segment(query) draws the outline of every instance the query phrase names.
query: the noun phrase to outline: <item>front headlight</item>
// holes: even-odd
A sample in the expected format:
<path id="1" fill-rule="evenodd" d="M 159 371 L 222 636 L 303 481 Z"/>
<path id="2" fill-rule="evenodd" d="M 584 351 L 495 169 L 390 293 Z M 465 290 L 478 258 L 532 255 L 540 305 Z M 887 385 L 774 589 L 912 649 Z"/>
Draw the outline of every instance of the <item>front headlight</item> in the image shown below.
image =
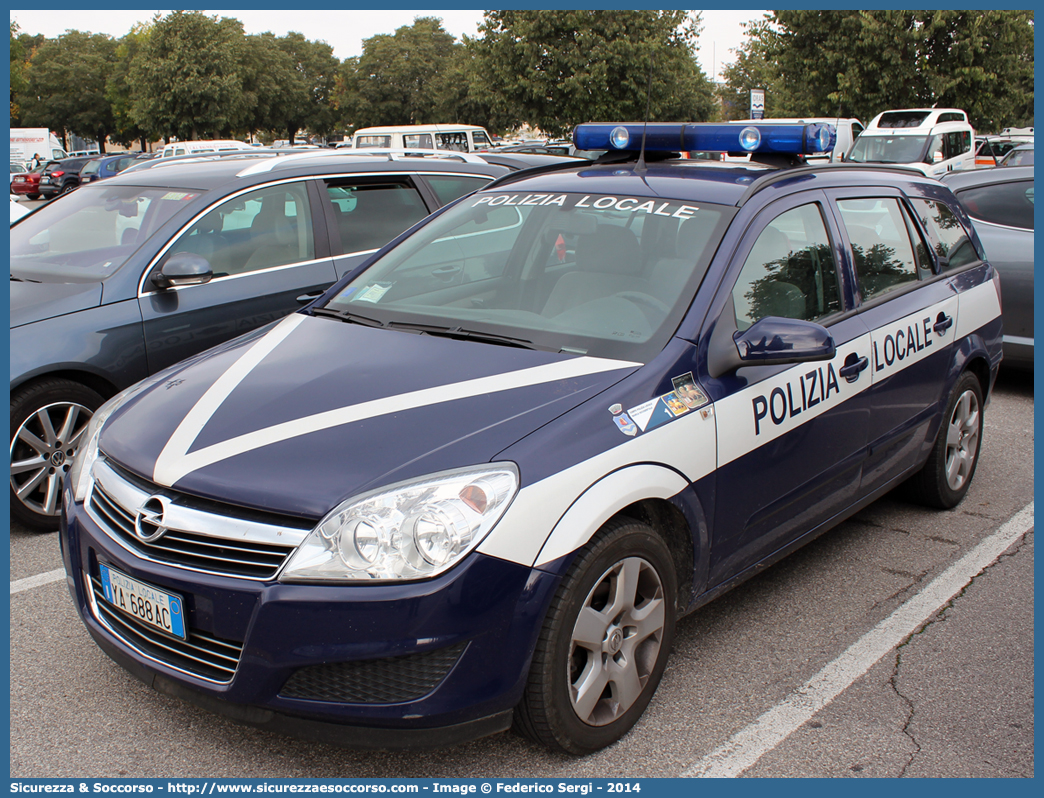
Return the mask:
<path id="1" fill-rule="evenodd" d="M 80 502 L 84 500 L 90 480 L 91 469 L 98 455 L 100 431 L 105 422 L 125 403 L 159 380 L 154 376 L 133 385 L 108 400 L 96 410 L 89 422 L 75 456 L 69 472 L 69 482 L 72 486 L 75 501 Z"/>
<path id="2" fill-rule="evenodd" d="M 498 521 L 517 492 L 520 479 L 514 463 L 499 463 L 443 472 L 350 498 L 332 511 L 302 542 L 279 577 L 281 581 L 340 581 L 425 579 L 449 569 L 477 545 Z"/>

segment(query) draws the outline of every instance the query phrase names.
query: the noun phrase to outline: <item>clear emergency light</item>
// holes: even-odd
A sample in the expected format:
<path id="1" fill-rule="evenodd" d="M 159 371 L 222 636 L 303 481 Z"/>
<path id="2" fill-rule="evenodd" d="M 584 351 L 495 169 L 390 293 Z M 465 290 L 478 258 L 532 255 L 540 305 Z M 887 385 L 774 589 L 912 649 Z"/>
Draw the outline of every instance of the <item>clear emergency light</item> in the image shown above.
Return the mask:
<path id="1" fill-rule="evenodd" d="M 836 141 L 836 129 L 830 124 L 750 125 L 741 128 L 737 125 L 702 123 L 587 123 L 576 126 L 573 133 L 574 144 L 578 149 L 595 150 L 639 151 L 642 147 L 643 130 L 645 137 L 644 149 L 648 152 L 718 151 L 740 153 L 769 153 L 805 155 L 832 151 Z"/>

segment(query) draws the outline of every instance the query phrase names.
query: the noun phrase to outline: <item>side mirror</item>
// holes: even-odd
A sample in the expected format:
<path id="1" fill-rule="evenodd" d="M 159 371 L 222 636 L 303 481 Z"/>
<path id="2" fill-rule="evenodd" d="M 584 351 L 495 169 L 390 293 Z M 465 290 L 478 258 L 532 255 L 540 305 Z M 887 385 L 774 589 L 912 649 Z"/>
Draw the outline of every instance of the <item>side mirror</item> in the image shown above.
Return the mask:
<path id="1" fill-rule="evenodd" d="M 159 272 L 153 273 L 151 280 L 153 284 L 162 289 L 180 286 L 203 284 L 209 282 L 213 277 L 212 267 L 208 260 L 197 254 L 189 252 L 179 252 L 167 259 Z"/>
<path id="2" fill-rule="evenodd" d="M 740 361 L 745 365 L 759 365 L 793 363 L 833 359 L 836 351 L 835 344 L 827 329 L 815 322 L 772 316 L 760 319 L 745 331 L 735 333 L 733 337 Z"/>

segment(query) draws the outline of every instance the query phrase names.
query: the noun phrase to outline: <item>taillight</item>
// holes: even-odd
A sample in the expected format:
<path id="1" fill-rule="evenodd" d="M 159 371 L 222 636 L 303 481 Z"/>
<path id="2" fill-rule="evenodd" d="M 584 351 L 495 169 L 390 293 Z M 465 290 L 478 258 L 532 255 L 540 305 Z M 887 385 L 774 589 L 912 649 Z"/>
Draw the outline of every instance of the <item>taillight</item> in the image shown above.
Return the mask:
<path id="1" fill-rule="evenodd" d="M 50 176 L 56 178 L 60 177 L 65 174 L 63 170 L 57 170 L 53 172 L 52 172 Z"/>

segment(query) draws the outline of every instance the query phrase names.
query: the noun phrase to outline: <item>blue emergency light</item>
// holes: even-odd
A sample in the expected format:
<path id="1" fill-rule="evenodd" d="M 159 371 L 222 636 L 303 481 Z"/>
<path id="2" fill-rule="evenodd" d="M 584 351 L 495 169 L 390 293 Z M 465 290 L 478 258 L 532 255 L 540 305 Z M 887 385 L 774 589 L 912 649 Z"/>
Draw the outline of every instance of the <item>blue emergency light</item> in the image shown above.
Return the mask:
<path id="1" fill-rule="evenodd" d="M 573 138 L 576 148 L 586 150 L 610 150 L 637 151 L 642 148 L 643 130 L 645 137 L 644 149 L 649 152 L 711 151 L 805 155 L 832 151 L 836 141 L 836 129 L 830 124 L 757 125 L 745 126 L 707 123 L 588 123 L 579 125 L 574 129 Z"/>

